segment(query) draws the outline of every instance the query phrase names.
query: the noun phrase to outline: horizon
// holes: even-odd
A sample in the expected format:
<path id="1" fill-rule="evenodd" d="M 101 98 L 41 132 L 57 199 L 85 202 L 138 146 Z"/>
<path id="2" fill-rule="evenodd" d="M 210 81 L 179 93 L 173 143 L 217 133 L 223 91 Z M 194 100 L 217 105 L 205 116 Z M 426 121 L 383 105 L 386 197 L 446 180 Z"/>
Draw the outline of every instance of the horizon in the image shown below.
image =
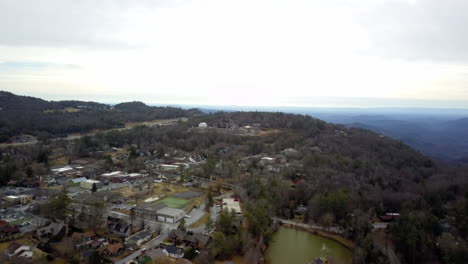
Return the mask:
<path id="1" fill-rule="evenodd" d="M 425 100 L 416 100 L 419 104 L 407 104 L 414 101 L 410 100 L 371 98 L 362 98 L 318 97 L 312 99 L 317 101 L 326 99 L 331 100 L 344 100 L 355 101 L 355 104 L 345 105 L 288 105 L 284 104 L 270 105 L 253 105 L 230 104 L 226 105 L 213 103 L 214 104 L 180 103 L 171 101 L 167 102 L 156 102 L 139 97 L 129 98 L 122 98 L 122 100 L 96 100 L 92 98 L 88 98 L 82 95 L 81 96 L 73 97 L 69 96 L 63 97 L 55 95 L 50 96 L 38 94 L 23 94 L 13 91 L 3 90 L 6 92 L 10 92 L 19 96 L 26 96 L 38 98 L 49 101 L 65 101 L 70 100 L 89 101 L 111 105 L 127 102 L 131 102 L 136 101 L 145 103 L 146 105 L 155 106 L 178 106 L 184 108 L 184 107 L 203 108 L 214 110 L 221 108 L 228 110 L 230 108 L 238 109 L 243 108 L 253 109 L 254 108 L 281 108 L 304 109 L 331 110 L 347 109 L 360 110 L 383 110 L 387 109 L 398 110 L 440 110 L 467 111 L 468 114 L 468 105 L 464 104 L 464 102 L 458 101 L 456 105 L 451 101 L 439 101 L 441 104 L 432 107 L 422 105 L 421 102 L 425 103 Z M 379 104 L 363 106 L 358 102 L 363 100 L 370 101 L 381 101 L 387 104 Z M 404 102 L 400 105 L 396 104 L 392 105 L 391 102 Z"/>
<path id="2" fill-rule="evenodd" d="M 307 106 L 265 105 L 261 106 L 257 105 L 218 105 L 214 104 L 210 105 L 196 104 L 159 103 L 149 102 L 142 100 L 131 100 L 116 102 L 88 100 L 90 99 L 82 99 L 77 101 L 94 102 L 113 106 L 120 103 L 137 102 L 141 102 L 149 106 L 170 107 L 177 107 L 185 109 L 195 108 L 209 112 L 222 111 L 252 111 L 275 112 L 279 112 L 309 115 L 319 115 L 318 118 L 329 118 L 335 115 L 348 115 L 346 116 L 367 115 L 373 116 L 381 115 L 406 116 L 408 117 L 413 116 L 462 118 L 468 117 L 468 108 L 438 107 L 422 107 L 400 106 L 370 106 L 366 107 L 354 106 L 334 106 L 330 107 L 320 106 Z M 59 100 L 51 100 L 47 98 L 43 98 L 30 95 L 18 94 L 14 94 L 20 96 L 27 96 L 42 99 L 48 101 L 69 101 L 78 100 L 75 98 L 66 98 Z"/>

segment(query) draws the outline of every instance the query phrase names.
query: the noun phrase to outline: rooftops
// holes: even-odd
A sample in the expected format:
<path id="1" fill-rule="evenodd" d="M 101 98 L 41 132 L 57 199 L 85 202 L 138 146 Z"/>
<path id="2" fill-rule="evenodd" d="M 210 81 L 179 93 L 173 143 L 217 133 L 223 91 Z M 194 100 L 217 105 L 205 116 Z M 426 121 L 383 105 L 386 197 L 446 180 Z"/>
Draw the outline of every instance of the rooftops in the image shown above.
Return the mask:
<path id="1" fill-rule="evenodd" d="M 73 168 L 69 166 L 66 166 L 64 167 L 52 169 L 52 172 L 58 173 L 62 173 L 68 171 L 73 170 Z"/>
<path id="2" fill-rule="evenodd" d="M 101 182 L 97 180 L 88 179 L 88 180 L 83 181 L 91 184 L 97 183 L 96 184 L 100 183 Z"/>
<path id="3" fill-rule="evenodd" d="M 185 212 L 183 210 L 174 208 L 165 207 L 157 211 L 157 213 L 161 215 L 165 215 L 173 217 L 176 217 L 181 215 L 185 215 Z"/>
<path id="4" fill-rule="evenodd" d="M 74 183 L 80 183 L 87 180 L 87 178 L 85 177 L 82 177 L 78 178 L 72 179 L 70 180 Z"/>
<path id="5" fill-rule="evenodd" d="M 122 174 L 122 172 L 120 171 L 115 171 L 113 172 L 105 173 L 100 176 L 106 177 L 110 177 L 115 176 Z"/>
<path id="6" fill-rule="evenodd" d="M 164 249 L 170 254 L 179 255 L 183 255 L 184 251 L 184 250 L 180 248 L 175 246 L 176 245 L 171 245 L 169 246 L 168 246 Z"/>
<path id="7" fill-rule="evenodd" d="M 16 242 L 12 242 L 8 247 L 7 250 L 8 254 L 9 252 L 10 254 L 15 252 L 18 248 L 22 246 L 22 245 Z"/>
<path id="8" fill-rule="evenodd" d="M 149 236 L 151 236 L 151 232 L 147 230 L 142 230 L 144 231 L 139 232 L 132 237 L 132 238 L 139 239 L 145 238 Z"/>

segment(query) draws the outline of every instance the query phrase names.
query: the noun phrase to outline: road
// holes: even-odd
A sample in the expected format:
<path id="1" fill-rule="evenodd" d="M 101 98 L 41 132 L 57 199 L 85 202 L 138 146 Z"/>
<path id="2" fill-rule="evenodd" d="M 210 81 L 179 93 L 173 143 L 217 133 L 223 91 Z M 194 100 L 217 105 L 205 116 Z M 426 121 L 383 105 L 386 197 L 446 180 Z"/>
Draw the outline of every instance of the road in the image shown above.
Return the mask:
<path id="1" fill-rule="evenodd" d="M 322 226 L 316 225 L 312 225 L 301 223 L 296 222 L 288 220 L 286 220 L 274 217 L 273 219 L 280 222 L 291 225 L 305 228 L 309 228 L 326 231 L 329 232 L 333 232 L 338 234 L 342 234 L 343 232 L 343 230 L 342 229 L 338 227 L 334 227 L 326 228 Z"/>
<path id="2" fill-rule="evenodd" d="M 100 131 L 91 133 L 81 134 L 74 134 L 63 137 L 52 138 L 51 141 L 64 140 L 71 140 L 78 139 L 85 136 L 91 136 L 97 133 L 106 133 L 110 131 L 117 131 L 129 129 L 133 128 L 139 125 L 146 126 L 157 126 L 155 125 L 166 126 L 173 125 L 177 124 L 179 120 L 183 120 L 186 118 L 184 117 L 181 118 L 167 119 L 149 121 L 129 123 L 125 123 L 125 127 L 115 128 Z M 18 146 L 31 145 L 35 144 L 39 142 L 37 139 L 32 141 L 23 142 L 3 143 L 0 144 L 0 148 L 4 148 L 12 146 Z"/>
<path id="3" fill-rule="evenodd" d="M 210 208 L 210 215 L 212 222 L 212 223 L 216 223 L 217 220 L 220 212 L 221 211 L 220 207 L 214 206 Z M 195 233 L 205 233 L 205 229 L 206 225 L 204 224 L 196 228 L 187 228 L 187 231 L 191 231 Z"/>
<path id="4" fill-rule="evenodd" d="M 190 218 L 186 218 L 185 221 L 186 224 L 184 225 L 187 227 L 198 221 L 201 217 L 202 218 L 205 213 L 206 203 L 204 202 L 197 208 L 192 209 L 190 213 L 189 214 Z"/>
<path id="5" fill-rule="evenodd" d="M 150 250 L 149 249 L 159 245 L 161 243 L 168 237 L 169 233 L 170 232 L 165 232 L 163 231 L 160 235 L 143 246 L 140 248 L 146 248 L 146 250 Z M 136 250 L 135 252 L 124 258 L 115 262 L 115 264 L 124 264 L 129 262 L 133 260 L 142 255 L 141 253 L 142 249 L 138 249 L 140 250 Z"/>

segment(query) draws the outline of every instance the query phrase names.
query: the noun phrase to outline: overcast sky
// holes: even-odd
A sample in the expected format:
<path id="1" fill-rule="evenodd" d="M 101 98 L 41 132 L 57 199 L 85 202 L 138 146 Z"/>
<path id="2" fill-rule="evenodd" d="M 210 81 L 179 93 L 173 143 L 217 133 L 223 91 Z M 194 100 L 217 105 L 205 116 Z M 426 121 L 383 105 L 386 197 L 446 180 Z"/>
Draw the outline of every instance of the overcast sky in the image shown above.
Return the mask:
<path id="1" fill-rule="evenodd" d="M 50 99 L 75 99 L 111 102 L 141 100 L 147 103 L 171 104 L 223 105 L 372 107 L 379 106 L 454 107 L 468 107 L 468 1 L 464 0 L 290 0 L 280 1 L 232 0 L 154 1 L 116 0 L 0 0 L 0 90 Z"/>

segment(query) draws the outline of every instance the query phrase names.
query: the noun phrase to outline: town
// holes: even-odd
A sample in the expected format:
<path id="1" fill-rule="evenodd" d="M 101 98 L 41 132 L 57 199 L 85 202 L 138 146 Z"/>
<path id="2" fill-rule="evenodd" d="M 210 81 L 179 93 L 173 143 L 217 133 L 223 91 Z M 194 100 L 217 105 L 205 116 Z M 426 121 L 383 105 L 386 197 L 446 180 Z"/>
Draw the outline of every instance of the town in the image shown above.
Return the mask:
<path id="1" fill-rule="evenodd" d="M 9 145 L 1 147 L 1 175 L 6 180 L 0 188 L 0 259 L 2 263 L 183 263 L 207 264 L 244 263 L 284 263 L 292 258 L 301 263 L 361 263 L 366 259 L 376 263 L 398 263 L 398 252 L 402 250 L 394 241 L 403 241 L 408 222 L 408 213 L 401 214 L 405 197 L 416 194 L 406 192 L 403 186 L 418 186 L 417 179 L 403 177 L 408 170 L 418 168 L 421 178 L 436 170 L 432 162 L 385 136 L 330 124 L 300 115 L 249 112 L 245 113 L 222 113 L 182 119 L 162 126 L 155 121 L 128 129 L 114 129 L 78 136 L 39 141 L 35 144 Z M 456 219 L 442 216 L 438 221 L 426 216 L 425 221 L 438 226 L 446 234 L 455 233 Z M 376 159 L 371 162 L 363 160 L 381 155 L 390 155 L 395 158 L 385 163 Z M 388 154 L 370 146 L 380 144 L 394 150 Z M 396 169 L 403 159 L 413 159 L 402 169 Z M 399 195 L 382 196 L 382 192 L 391 190 Z M 382 178 L 374 172 L 385 173 L 388 177 Z M 284 254 L 285 250 L 301 254 Z"/>
<path id="2" fill-rule="evenodd" d="M 202 170 L 208 160 L 202 157 L 185 153 L 161 153 L 161 159 L 140 158 L 145 161 L 141 169 L 133 170 L 124 167 L 119 171 L 105 171 L 106 163 L 121 164 L 128 160 L 129 156 L 144 157 L 150 153 L 143 153 L 137 150 L 135 144 L 124 148 L 110 148 L 101 154 L 109 159 L 104 161 L 91 158 L 84 158 L 63 160 L 65 156 L 59 149 L 49 173 L 25 182 L 10 181 L 8 186 L 0 188 L 0 240 L 0 252 L 4 253 L 1 259 L 16 262 L 34 262 L 44 257 L 48 260 L 65 258 L 67 262 L 85 262 L 100 263 L 95 258 L 102 255 L 114 263 L 147 263 L 159 257 L 167 257 L 179 260 L 188 255 L 194 256 L 200 254 L 210 246 L 212 233 L 221 210 L 235 213 L 236 229 L 242 221 L 242 212 L 239 199 L 236 195 L 236 186 L 218 181 L 213 177 L 200 177 L 192 175 L 190 171 Z M 198 128 L 206 128 L 203 122 Z"/>

